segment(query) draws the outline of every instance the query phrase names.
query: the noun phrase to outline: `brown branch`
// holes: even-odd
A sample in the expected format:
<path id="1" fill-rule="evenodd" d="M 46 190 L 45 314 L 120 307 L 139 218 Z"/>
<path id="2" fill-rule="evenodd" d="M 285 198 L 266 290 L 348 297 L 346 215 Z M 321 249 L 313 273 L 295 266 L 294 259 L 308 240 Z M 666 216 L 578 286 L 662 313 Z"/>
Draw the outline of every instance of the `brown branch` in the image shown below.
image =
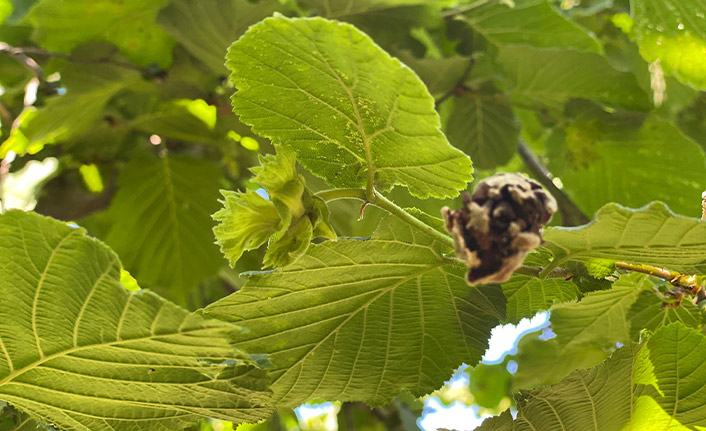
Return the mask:
<path id="1" fill-rule="evenodd" d="M 520 156 L 531 173 L 537 180 L 541 184 L 550 191 L 556 200 L 565 226 L 575 226 L 588 223 L 589 219 L 573 202 L 566 194 L 553 183 L 551 174 L 532 151 L 521 138 L 518 142 L 518 151 Z"/>
<path id="2" fill-rule="evenodd" d="M 615 262 L 617 268 L 645 274 L 659 278 L 667 281 L 676 288 L 669 290 L 665 293 L 674 299 L 673 303 L 664 305 L 667 306 L 678 307 L 686 294 L 690 294 L 699 297 L 699 293 L 703 291 L 703 286 L 700 284 L 696 275 L 688 275 L 645 264 L 631 264 L 624 262 Z"/>
<path id="3" fill-rule="evenodd" d="M 44 81 L 44 73 L 42 69 L 33 58 L 29 57 L 22 49 L 13 47 L 4 42 L 0 42 L 0 53 L 5 53 L 12 57 L 35 76 L 40 81 Z"/>

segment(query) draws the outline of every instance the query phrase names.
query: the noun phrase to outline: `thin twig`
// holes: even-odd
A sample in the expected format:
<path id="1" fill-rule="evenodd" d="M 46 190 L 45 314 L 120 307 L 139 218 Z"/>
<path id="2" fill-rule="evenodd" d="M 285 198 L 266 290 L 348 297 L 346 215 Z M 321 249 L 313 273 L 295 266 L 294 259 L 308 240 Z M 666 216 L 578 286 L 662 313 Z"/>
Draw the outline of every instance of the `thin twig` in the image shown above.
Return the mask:
<path id="1" fill-rule="evenodd" d="M 435 109 L 438 109 L 439 106 L 449 98 L 454 95 L 459 93 L 464 87 L 463 85 L 466 80 L 469 76 L 475 64 L 475 58 L 471 57 L 469 62 L 461 76 L 458 80 L 455 85 L 446 92 L 435 101 Z"/>
<path id="2" fill-rule="evenodd" d="M 488 2 L 490 0 L 479 0 L 471 4 L 460 8 L 448 10 L 442 13 L 442 17 L 446 19 L 454 18 L 459 15 L 462 15 Z"/>
<path id="3" fill-rule="evenodd" d="M 700 289 L 697 293 L 695 300 L 695 302 L 697 305 L 701 302 L 706 301 L 706 289 Z M 706 220 L 706 192 L 705 190 L 702 194 L 702 220 Z"/>
<path id="4" fill-rule="evenodd" d="M 26 53 L 21 49 L 13 47 L 4 42 L 0 42 L 0 53 L 4 53 L 9 55 L 19 62 L 20 64 L 33 74 L 40 81 L 44 81 L 44 73 L 42 69 L 34 59 L 26 55 Z"/>
<path id="5" fill-rule="evenodd" d="M 615 262 L 617 268 L 645 274 L 665 280 L 672 284 L 676 288 L 665 292 L 671 297 L 675 299 L 674 303 L 666 304 L 664 306 L 678 307 L 686 294 L 696 295 L 698 300 L 699 293 L 703 291 L 703 287 L 700 283 L 696 275 L 690 275 L 682 274 L 678 272 L 643 264 L 631 264 L 624 262 Z"/>
<path id="6" fill-rule="evenodd" d="M 525 164 L 534 177 L 546 188 L 547 188 L 557 201 L 561 213 L 564 225 L 569 226 L 575 226 L 588 223 L 589 219 L 573 202 L 566 194 L 553 183 L 551 174 L 532 151 L 521 138 L 518 143 L 518 151 Z"/>
<path id="7" fill-rule="evenodd" d="M 15 152 L 9 152 L 0 162 L 0 213 L 5 212 L 6 208 L 5 200 L 4 189 L 3 183 L 10 170 L 11 164 L 15 157 Z"/>
<path id="8" fill-rule="evenodd" d="M 15 58 L 33 73 L 40 81 L 44 81 L 44 75 L 43 71 L 36 61 L 27 55 L 36 55 L 57 58 L 61 58 L 75 63 L 88 64 L 108 64 L 128 69 L 137 71 L 144 75 L 150 76 L 156 74 L 152 69 L 138 66 L 131 63 L 117 60 L 110 58 L 93 58 L 79 57 L 69 54 L 49 51 L 36 47 L 14 47 L 0 41 L 0 53 L 5 53 Z"/>

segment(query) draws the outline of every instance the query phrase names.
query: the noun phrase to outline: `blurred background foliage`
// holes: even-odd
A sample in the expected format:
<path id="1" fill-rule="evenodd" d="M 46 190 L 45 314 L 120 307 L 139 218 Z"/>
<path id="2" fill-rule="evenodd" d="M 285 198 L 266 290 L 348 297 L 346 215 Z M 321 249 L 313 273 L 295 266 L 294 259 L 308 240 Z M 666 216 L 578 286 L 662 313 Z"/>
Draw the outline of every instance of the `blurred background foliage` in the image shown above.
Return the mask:
<path id="1" fill-rule="evenodd" d="M 229 98 L 233 91 L 223 64 L 226 50 L 249 26 L 276 12 L 291 16 L 322 16 L 353 23 L 423 78 L 435 99 L 448 140 L 472 157 L 478 180 L 499 171 L 520 171 L 536 178 L 558 198 L 561 208 L 553 224 L 581 225 L 603 204 L 614 201 L 634 208 L 659 199 L 681 214 L 697 216 L 706 160 L 706 27 L 703 0 L 353 0 L 0 0 L 0 198 L 2 209 L 23 208 L 80 224 L 113 248 L 137 282 L 194 311 L 240 288 L 244 271 L 260 269 L 261 251 L 248 252 L 235 269 L 229 268 L 214 243 L 211 215 L 219 208 L 219 189 L 254 189 L 248 169 L 257 163 L 257 155 L 274 151 L 271 143 L 255 135 L 232 114 Z M 544 323 L 543 328 L 526 334 L 511 353 L 491 363 L 458 370 L 451 382 L 430 396 L 439 406 L 464 405 L 478 415 L 497 413 L 512 406 L 512 391 L 556 382 L 575 368 L 591 367 L 609 355 L 614 346 L 565 346 L 558 343 Z M 237 430 L 414 430 L 423 424 L 424 401 L 402 396 L 393 405 L 372 409 L 358 403 L 319 403 L 297 411 L 279 410 L 269 421 L 255 425 L 241 425 Z M 358 221 L 359 206 L 346 200 L 331 203 L 332 221 L 340 236 L 368 236 L 382 213 L 369 207 Z M 413 200 L 403 189 L 390 193 L 396 202 L 435 214 L 446 202 Z M 0 415 L 0 429 L 25 429 L 24 418 L 7 406 Z M 582 293 L 602 288 L 588 275 L 572 280 Z M 204 420 L 192 430 L 232 430 L 231 424 Z M 325 187 L 322 181 L 303 172 L 314 191 Z"/>

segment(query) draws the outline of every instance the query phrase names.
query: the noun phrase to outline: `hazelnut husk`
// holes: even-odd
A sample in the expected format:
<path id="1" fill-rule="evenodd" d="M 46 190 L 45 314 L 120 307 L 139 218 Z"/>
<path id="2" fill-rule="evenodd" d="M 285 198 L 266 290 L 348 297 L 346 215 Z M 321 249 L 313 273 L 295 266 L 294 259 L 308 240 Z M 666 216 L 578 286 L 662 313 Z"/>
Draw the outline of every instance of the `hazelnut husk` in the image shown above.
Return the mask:
<path id="1" fill-rule="evenodd" d="M 452 211 L 447 207 L 442 209 L 446 229 L 453 235 L 456 254 L 468 267 L 467 281 L 471 285 L 505 282 L 522 263 L 528 252 L 542 243 L 541 229 L 557 210 L 557 204 L 554 198 L 542 188 L 540 184 L 519 174 L 501 173 L 485 179 L 478 184 L 472 196 L 467 193 L 462 197 L 463 207 Z"/>

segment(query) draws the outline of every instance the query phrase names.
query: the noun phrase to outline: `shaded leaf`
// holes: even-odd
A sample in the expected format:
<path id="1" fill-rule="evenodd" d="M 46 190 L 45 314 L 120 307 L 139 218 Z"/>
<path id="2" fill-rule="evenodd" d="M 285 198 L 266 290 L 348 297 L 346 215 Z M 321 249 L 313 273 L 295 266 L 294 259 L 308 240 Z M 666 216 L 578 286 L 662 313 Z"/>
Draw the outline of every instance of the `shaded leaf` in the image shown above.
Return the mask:
<path id="1" fill-rule="evenodd" d="M 655 200 L 664 201 L 673 211 L 694 216 L 700 215 L 699 198 L 704 187 L 703 178 L 706 171 L 706 158 L 698 144 L 682 134 L 672 123 L 651 116 L 637 128 L 629 127 L 625 121 L 606 127 L 592 123 L 567 127 L 567 145 L 570 155 L 562 162 L 566 168 L 560 175 L 566 190 L 581 209 L 588 213 L 592 213 L 608 202 L 617 202 L 630 207 L 638 207 Z"/>
<path id="2" fill-rule="evenodd" d="M 335 187 L 359 187 L 365 185 L 369 177 L 375 176 L 375 184 L 382 191 L 389 190 L 398 183 L 407 187 L 417 197 L 439 197 L 456 196 L 471 178 L 471 167 L 468 158 L 450 146 L 439 129 L 439 119 L 433 107 L 433 100 L 419 78 L 409 69 L 377 47 L 369 38 L 350 25 L 319 19 L 291 19 L 277 17 L 267 19 L 253 27 L 229 49 L 227 65 L 232 71 L 231 79 L 239 91 L 232 97 L 234 110 L 243 122 L 252 125 L 257 133 L 295 149 L 299 163 Z"/>
<path id="3" fill-rule="evenodd" d="M 186 98 L 165 102 L 157 106 L 150 112 L 139 116 L 131 120 L 129 125 L 134 128 L 152 134 L 175 139 L 200 142 L 207 141 L 215 136 L 214 129 L 217 117 L 216 107 L 208 105 L 203 99 L 190 100 Z"/>
<path id="4" fill-rule="evenodd" d="M 539 47 L 560 47 L 571 48 L 579 51 L 596 52 L 602 52 L 601 43 L 590 33 L 565 17 L 555 9 L 548 0 L 517 0 L 510 2 L 491 0 L 473 3 L 477 5 L 463 16 L 463 20 L 469 24 L 475 30 L 492 42 L 499 45 L 518 44 Z"/>
<path id="5" fill-rule="evenodd" d="M 467 93 L 462 96 L 453 98 L 451 103 L 450 112 L 446 121 L 444 129 L 450 142 L 472 158 L 475 166 L 481 169 L 489 169 L 506 164 L 515 153 L 517 149 L 520 125 L 509 106 L 498 101 L 494 101 L 492 94 L 475 94 Z"/>
<path id="6" fill-rule="evenodd" d="M 104 40 L 117 46 L 122 54 L 141 66 L 148 66 L 154 63 L 166 68 L 172 61 L 171 49 L 174 43 L 165 32 L 157 26 L 155 21 L 158 10 L 167 4 L 168 0 L 125 0 L 118 2 L 107 0 L 76 0 L 57 2 L 50 0 L 40 0 L 31 10 L 28 16 L 29 21 L 34 25 L 33 39 L 48 50 L 64 52 L 70 52 L 79 45 L 88 41 Z"/>
<path id="7" fill-rule="evenodd" d="M 38 424 L 26 414 L 22 413 L 7 405 L 3 406 L 4 402 L 0 402 L 0 431 L 33 431 L 38 429 Z"/>
<path id="8" fill-rule="evenodd" d="M 480 363 L 473 368 L 469 373 L 469 389 L 473 396 L 475 404 L 490 409 L 496 409 L 502 400 L 509 395 L 511 379 L 511 375 L 507 370 L 505 364 L 493 364 L 491 365 Z"/>
<path id="9" fill-rule="evenodd" d="M 292 265 L 273 272 L 253 275 L 242 290 L 205 308 L 208 315 L 240 323 L 251 330 L 241 346 L 270 354 L 275 367 L 272 372 L 275 397 L 281 405 L 296 406 L 312 398 L 364 401 L 372 405 L 387 403 L 404 388 L 417 397 L 438 388 L 462 362 L 473 364 L 485 351 L 490 330 L 504 317 L 504 299 L 498 286 L 469 287 L 464 280 L 465 269 L 443 256 L 451 250 L 394 218 L 387 217 L 370 240 L 343 239 L 310 246 L 306 254 Z"/>
<path id="10" fill-rule="evenodd" d="M 217 200 L 221 177 L 219 167 L 210 161 L 183 156 L 166 156 L 162 158 L 136 159 L 125 168 L 118 181 L 118 191 L 106 213 L 111 225 L 104 240 L 119 254 L 126 269 L 144 286 L 157 287 L 174 298 L 181 300 L 205 278 L 215 273 L 223 263 L 217 248 L 213 243 L 211 214 L 219 208 Z"/>
<path id="11" fill-rule="evenodd" d="M 571 98 L 580 98 L 593 100 L 629 109 L 646 110 L 651 104 L 647 94 L 642 91 L 633 74 L 617 70 L 610 65 L 605 57 L 598 54 L 556 49 L 539 49 L 514 45 L 504 47 L 499 53 L 497 60 L 504 71 L 504 75 L 509 84 L 509 93 L 515 98 L 526 99 L 559 109 L 563 108 L 563 104 Z"/>
<path id="12" fill-rule="evenodd" d="M 316 13 L 328 18 L 334 18 L 349 17 L 353 15 L 370 14 L 377 14 L 384 10 L 407 6 L 428 5 L 436 5 L 441 6 L 449 2 L 445 0 L 359 0 L 355 1 L 343 0 L 299 0 L 303 7 L 315 9 Z"/>
<path id="13" fill-rule="evenodd" d="M 187 425 L 203 415 L 239 421 L 258 418 L 270 411 L 264 373 L 252 367 L 250 358 L 231 346 L 241 335 L 238 327 L 192 315 L 148 291 L 127 292 L 120 284 L 120 264 L 117 256 L 103 244 L 84 235 L 85 231 L 36 214 L 11 211 L 0 216 L 0 293 L 4 300 L 0 315 L 0 397 L 41 422 L 68 430 L 106 429 L 121 430 L 175 429 Z"/>
<path id="14" fill-rule="evenodd" d="M 181 44 L 187 51 L 217 74 L 224 75 L 228 72 L 224 65 L 224 54 L 231 43 L 244 33 L 249 26 L 281 9 L 281 4 L 276 0 L 261 0 L 254 2 L 243 0 L 171 0 L 167 7 L 160 11 L 157 20 L 160 26 L 164 28 L 168 34 Z"/>
<path id="15" fill-rule="evenodd" d="M 88 71 L 84 66 L 70 65 L 63 72 L 70 76 L 66 83 L 67 89 L 66 94 L 53 96 L 47 99 L 45 105 L 39 108 L 26 107 L 17 120 L 18 127 L 14 127 L 9 137 L 0 147 L 0 157 L 4 157 L 10 150 L 18 154 L 39 152 L 46 144 L 55 143 L 75 137 L 86 131 L 101 115 L 105 106 L 112 97 L 121 90 L 137 82 L 141 78 L 136 72 L 109 65 L 94 65 Z"/>

